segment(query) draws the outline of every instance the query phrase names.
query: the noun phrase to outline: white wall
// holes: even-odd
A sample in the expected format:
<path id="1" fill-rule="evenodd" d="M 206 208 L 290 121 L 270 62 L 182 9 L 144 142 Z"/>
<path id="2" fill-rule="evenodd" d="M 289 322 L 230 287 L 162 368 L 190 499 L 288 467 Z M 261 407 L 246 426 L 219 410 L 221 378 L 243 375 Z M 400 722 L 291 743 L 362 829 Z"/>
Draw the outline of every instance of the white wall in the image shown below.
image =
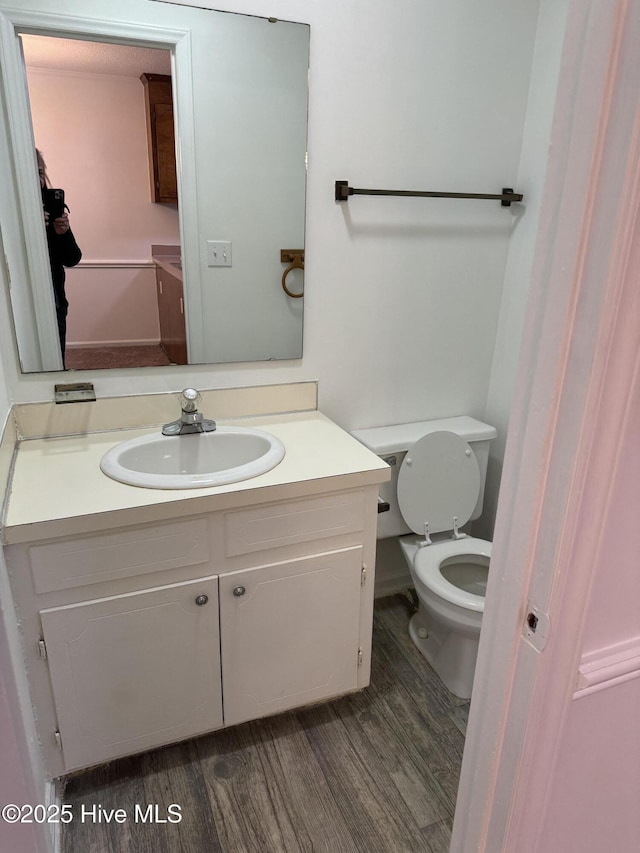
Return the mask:
<path id="1" fill-rule="evenodd" d="M 3 360 L 0 360 L 0 436 L 10 408 L 10 398 L 6 374 L 6 370 L 4 366 Z M 8 336 L 10 344 L 14 343 L 11 339 L 10 330 L 7 317 L 5 315 L 4 324 L 0 329 L 0 336 L 4 341 Z M 0 265 L 0 282 L 3 292 L 6 290 L 7 283 L 4 265 Z M 4 247 L 2 241 L 2 234 L 0 231 L 0 249 L 4 256 Z"/>
<path id="2" fill-rule="evenodd" d="M 342 206 L 333 200 L 333 181 L 346 178 L 355 186 L 492 192 L 516 183 L 538 6 L 538 0 L 515 4 L 505 0 L 487 0 L 481 7 L 466 0 L 350 3 L 272 0 L 268 14 L 311 24 L 311 53 L 304 358 L 300 361 L 91 374 L 98 394 L 109 395 L 178 389 L 187 383 L 209 387 L 311 378 L 320 380 L 320 408 L 347 428 L 457 414 L 484 415 L 513 211 L 491 202 L 442 200 L 355 198 Z M 5 342 L 2 355 L 9 363 L 11 395 L 17 400 L 51 399 L 54 377 L 19 376 L 13 354 Z M 82 15 L 105 14 L 105 3 L 64 0 L 57 11 L 82 10 Z M 214 4 L 219 8 L 255 14 L 266 12 L 258 0 L 229 0 Z M 109 14 L 126 16 L 127 3 L 110 3 Z M 46 6 L 44 0 L 30 0 L 34 8 Z"/>
<path id="3" fill-rule="evenodd" d="M 548 152 L 569 0 L 541 0 L 533 62 L 530 81 L 522 149 L 517 181 L 518 188 L 526 195 L 509 243 L 503 293 L 484 419 L 497 428 L 498 436 L 492 444 L 488 469 L 483 518 L 476 532 L 491 538 L 497 503 L 511 406 L 536 244 L 538 223 L 547 167 Z"/>

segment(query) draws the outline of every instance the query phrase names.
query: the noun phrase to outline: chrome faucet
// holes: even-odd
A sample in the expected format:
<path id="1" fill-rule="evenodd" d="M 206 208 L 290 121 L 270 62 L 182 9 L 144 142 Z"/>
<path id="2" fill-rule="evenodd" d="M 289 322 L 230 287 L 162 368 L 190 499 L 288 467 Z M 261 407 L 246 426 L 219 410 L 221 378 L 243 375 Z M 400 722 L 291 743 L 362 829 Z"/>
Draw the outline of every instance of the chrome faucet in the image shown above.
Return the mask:
<path id="1" fill-rule="evenodd" d="M 181 417 L 177 420 L 164 425 L 162 428 L 162 434 L 169 436 L 209 432 L 216 431 L 216 426 L 215 421 L 204 418 L 197 408 L 197 403 L 201 397 L 200 393 L 194 388 L 185 388 L 181 394 Z"/>

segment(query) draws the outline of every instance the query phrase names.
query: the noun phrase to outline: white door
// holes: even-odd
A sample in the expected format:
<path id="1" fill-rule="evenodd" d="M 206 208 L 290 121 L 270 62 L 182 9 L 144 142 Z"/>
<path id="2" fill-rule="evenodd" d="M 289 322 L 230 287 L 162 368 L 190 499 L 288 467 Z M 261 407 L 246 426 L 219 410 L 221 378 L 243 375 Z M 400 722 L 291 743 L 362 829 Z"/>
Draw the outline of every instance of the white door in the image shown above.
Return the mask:
<path id="1" fill-rule="evenodd" d="M 359 659 L 359 621 L 361 588 L 362 547 L 352 548 L 232 573 L 220 577 L 220 617 L 225 726 L 256 718 L 356 689 Z"/>
<path id="2" fill-rule="evenodd" d="M 527 322 L 503 474 L 487 599 L 451 851 L 469 853 L 636 853 L 640 848 L 640 570 L 640 287 L 640 0 L 573 0 L 570 10 Z"/>
<path id="3" fill-rule="evenodd" d="M 222 725 L 217 576 L 40 611 L 66 768 L 72 770 L 215 729 Z"/>

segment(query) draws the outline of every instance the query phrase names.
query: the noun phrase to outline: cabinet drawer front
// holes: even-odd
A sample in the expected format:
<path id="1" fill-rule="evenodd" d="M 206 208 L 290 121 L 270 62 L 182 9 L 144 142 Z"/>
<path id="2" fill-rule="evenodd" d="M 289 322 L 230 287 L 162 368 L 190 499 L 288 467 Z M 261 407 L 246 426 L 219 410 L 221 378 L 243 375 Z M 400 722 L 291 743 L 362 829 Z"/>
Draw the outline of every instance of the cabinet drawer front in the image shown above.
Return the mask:
<path id="1" fill-rule="evenodd" d="M 362 531 L 365 524 L 364 494 L 360 490 L 333 496 L 298 500 L 268 506 L 230 512 L 225 515 L 225 530 L 226 556 L 230 557 L 303 542 L 327 538 Z"/>
<path id="2" fill-rule="evenodd" d="M 145 574 L 157 571 L 206 563 L 209 559 L 209 547 L 206 519 L 193 519 L 134 530 L 32 546 L 29 551 L 36 593 L 43 593 Z"/>
<path id="3" fill-rule="evenodd" d="M 222 725 L 217 576 L 40 611 L 66 769 L 72 770 L 218 728 Z"/>

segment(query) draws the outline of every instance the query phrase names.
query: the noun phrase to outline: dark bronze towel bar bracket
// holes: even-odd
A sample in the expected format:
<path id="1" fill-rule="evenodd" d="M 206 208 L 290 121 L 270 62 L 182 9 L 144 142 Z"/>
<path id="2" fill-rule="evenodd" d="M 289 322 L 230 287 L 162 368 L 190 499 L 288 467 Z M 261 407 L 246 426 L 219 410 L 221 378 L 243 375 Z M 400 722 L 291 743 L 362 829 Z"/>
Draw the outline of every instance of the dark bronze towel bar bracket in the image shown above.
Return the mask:
<path id="1" fill-rule="evenodd" d="M 341 202 L 348 201 L 349 196 L 359 195 L 401 196 L 447 198 L 482 199 L 500 200 L 502 206 L 508 207 L 514 202 L 520 202 L 523 198 L 522 194 L 514 192 L 512 188 L 503 188 L 501 194 L 456 193 L 421 191 L 398 190 L 361 189 L 350 187 L 347 180 L 340 180 L 335 182 L 335 200 Z"/>

